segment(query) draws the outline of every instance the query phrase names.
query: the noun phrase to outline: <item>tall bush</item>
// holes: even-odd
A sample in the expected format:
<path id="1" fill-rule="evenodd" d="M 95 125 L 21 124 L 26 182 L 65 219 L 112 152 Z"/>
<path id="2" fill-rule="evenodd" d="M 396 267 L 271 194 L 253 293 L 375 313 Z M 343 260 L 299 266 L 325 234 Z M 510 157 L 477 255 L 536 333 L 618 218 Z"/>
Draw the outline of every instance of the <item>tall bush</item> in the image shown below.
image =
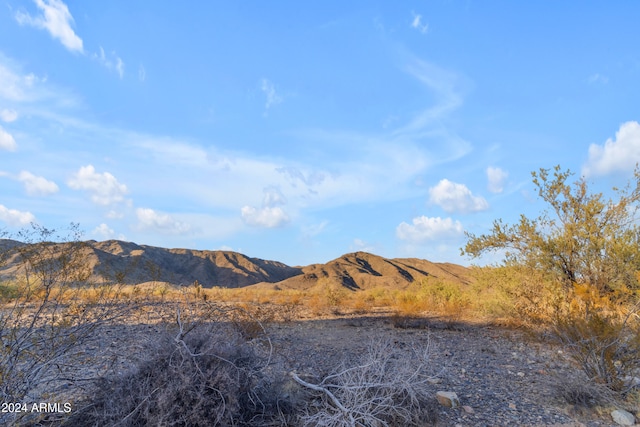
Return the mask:
<path id="1" fill-rule="evenodd" d="M 622 377 L 636 373 L 637 363 L 630 363 L 640 358 L 638 317 L 633 315 L 637 309 L 640 286 L 637 275 L 640 268 L 640 228 L 637 223 L 637 214 L 640 207 L 640 170 L 636 170 L 633 180 L 623 189 L 613 189 L 617 197 L 607 199 L 600 193 L 591 192 L 584 177 L 571 184 L 567 183 L 572 173 L 557 166 L 552 170 L 546 169 L 531 173 L 539 196 L 550 207 L 534 220 L 522 215 L 516 225 L 506 225 L 500 220 L 495 220 L 491 233 L 478 236 L 467 233 L 468 241 L 462 252 L 476 258 L 489 251 L 505 250 L 505 257 L 502 267 L 516 272 L 521 287 L 511 288 L 515 304 L 519 304 L 520 312 L 532 319 L 550 323 L 558 337 L 592 378 L 616 389 L 622 389 Z"/>

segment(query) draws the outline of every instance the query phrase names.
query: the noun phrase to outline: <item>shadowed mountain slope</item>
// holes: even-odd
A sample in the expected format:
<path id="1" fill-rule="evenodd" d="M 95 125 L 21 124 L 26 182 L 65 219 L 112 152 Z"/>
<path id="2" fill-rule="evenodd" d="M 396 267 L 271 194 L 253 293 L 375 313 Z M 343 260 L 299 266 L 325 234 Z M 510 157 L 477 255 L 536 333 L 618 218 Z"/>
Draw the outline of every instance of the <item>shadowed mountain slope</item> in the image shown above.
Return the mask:
<path id="1" fill-rule="evenodd" d="M 435 263 L 415 258 L 399 259 L 388 259 L 365 252 L 350 253 L 324 264 L 314 264 L 304 267 L 291 267 L 279 262 L 248 257 L 237 252 L 181 249 L 168 249 L 114 240 L 100 242 L 88 241 L 80 246 L 83 267 L 87 268 L 93 280 L 108 283 L 139 284 L 150 282 L 162 282 L 177 285 L 189 285 L 197 281 L 206 288 L 215 286 L 233 288 L 252 286 L 269 289 L 303 289 L 330 284 L 337 284 L 352 289 L 366 289 L 376 287 L 388 287 L 403 288 L 428 276 L 464 283 L 469 283 L 469 270 L 457 264 Z M 16 273 L 19 258 L 16 253 L 26 246 L 17 241 L 0 240 L 0 253 L 10 256 L 0 257 L 6 261 L 0 267 L 0 277 L 8 278 Z M 62 248 L 64 244 L 51 244 L 55 248 Z"/>
<path id="2" fill-rule="evenodd" d="M 230 251 L 216 251 L 181 249 L 168 249 L 114 240 L 100 242 L 92 241 L 85 242 L 81 250 L 85 265 L 91 272 L 91 279 L 111 283 L 137 284 L 152 281 L 165 282 L 177 285 L 188 285 L 197 281 L 205 287 L 219 286 L 232 288 L 243 287 L 261 282 L 277 282 L 301 273 L 301 268 L 291 267 L 279 262 L 252 258 Z M 0 267 L 0 276 L 10 276 L 15 272 L 17 257 L 13 256 L 10 263 Z M 9 243 L 0 243 L 0 248 L 14 246 Z"/>
<path id="3" fill-rule="evenodd" d="M 325 284 L 336 284 L 344 286 L 350 289 L 367 289 L 375 287 L 391 287 L 402 288 L 414 282 L 429 276 L 464 283 L 470 283 L 469 271 L 466 267 L 447 263 L 434 263 L 424 260 L 414 258 L 402 259 L 388 259 L 365 252 L 357 252 L 344 255 L 325 264 L 313 264 L 302 268 L 302 273 L 277 283 L 263 283 L 255 285 L 257 287 L 275 289 L 307 289 Z"/>

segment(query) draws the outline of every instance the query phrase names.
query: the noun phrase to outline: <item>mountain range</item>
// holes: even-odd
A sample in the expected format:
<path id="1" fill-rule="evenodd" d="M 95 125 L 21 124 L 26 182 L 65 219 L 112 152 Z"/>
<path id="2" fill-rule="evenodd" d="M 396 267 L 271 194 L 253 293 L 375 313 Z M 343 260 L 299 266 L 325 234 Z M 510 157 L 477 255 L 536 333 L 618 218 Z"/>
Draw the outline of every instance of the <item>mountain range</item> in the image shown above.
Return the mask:
<path id="1" fill-rule="evenodd" d="M 451 263 L 433 263 L 423 259 L 411 258 L 388 259 L 365 252 L 349 253 L 326 263 L 292 267 L 280 262 L 253 258 L 236 252 L 182 249 L 169 249 L 114 240 L 100 241 L 85 241 L 78 249 L 81 253 L 83 267 L 87 268 L 92 279 L 109 283 L 140 284 L 150 282 L 162 282 L 174 285 L 190 285 L 196 281 L 206 288 L 215 287 L 240 288 L 249 286 L 267 289 L 307 289 L 325 284 L 334 283 L 353 290 L 377 287 L 403 287 L 429 276 L 464 283 L 470 282 L 470 272 L 468 268 Z M 15 275 L 19 266 L 19 251 L 29 249 L 29 244 L 7 239 L 0 239 L 0 260 L 5 260 L 0 266 L 0 278 L 9 278 Z M 50 243 L 45 254 L 54 254 L 69 247 L 69 243 Z"/>

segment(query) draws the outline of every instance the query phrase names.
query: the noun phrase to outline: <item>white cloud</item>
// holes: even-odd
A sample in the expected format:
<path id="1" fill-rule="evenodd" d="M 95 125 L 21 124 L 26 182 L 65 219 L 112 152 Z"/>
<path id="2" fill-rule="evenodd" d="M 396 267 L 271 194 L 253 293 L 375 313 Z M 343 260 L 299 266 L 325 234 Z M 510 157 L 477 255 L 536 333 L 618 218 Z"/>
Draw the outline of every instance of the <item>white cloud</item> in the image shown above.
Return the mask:
<path id="1" fill-rule="evenodd" d="M 125 216 L 123 212 L 113 209 L 111 210 L 109 210 L 105 215 L 107 218 L 112 219 L 121 219 Z"/>
<path id="2" fill-rule="evenodd" d="M 436 186 L 429 188 L 430 202 L 442 207 L 448 213 L 456 212 L 467 213 L 485 210 L 489 207 L 488 203 L 484 198 L 477 196 L 473 196 L 472 192 L 463 184 L 455 183 L 443 178 Z"/>
<path id="3" fill-rule="evenodd" d="M 120 57 L 117 57 L 116 60 L 116 69 L 120 78 L 122 79 L 124 75 L 124 63 Z"/>
<path id="4" fill-rule="evenodd" d="M 432 90 L 438 101 L 435 106 L 426 110 L 421 114 L 412 122 L 413 128 L 422 128 L 428 123 L 440 118 L 456 109 L 462 105 L 463 101 L 460 91 L 461 87 L 464 83 L 464 79 L 452 72 L 441 68 L 426 61 L 415 59 L 407 66 L 407 71 L 427 87 Z"/>
<path id="5" fill-rule="evenodd" d="M 405 140 L 425 142 L 426 139 L 432 143 L 428 144 L 436 149 L 442 147 L 439 152 L 433 152 L 431 156 L 439 162 L 445 162 L 455 160 L 467 154 L 471 149 L 471 145 L 449 128 L 442 126 L 445 119 L 463 104 L 462 94 L 465 88 L 470 85 L 469 81 L 462 76 L 417 58 L 411 58 L 407 67 L 407 71 L 433 93 L 435 100 L 434 105 L 424 109 L 417 114 L 406 124 L 395 129 L 391 134 L 398 140 Z"/>
<path id="6" fill-rule="evenodd" d="M 490 192 L 497 193 L 501 193 L 504 189 L 504 182 L 508 176 L 507 172 L 498 167 L 488 167 L 486 171 L 488 182 L 488 188 Z"/>
<path id="7" fill-rule="evenodd" d="M 92 231 L 92 234 L 104 240 L 116 239 L 121 240 L 126 240 L 126 236 L 122 234 L 116 235 L 116 232 L 112 229 L 105 223 L 102 223 Z"/>
<path id="8" fill-rule="evenodd" d="M 120 57 L 118 57 L 114 51 L 111 52 L 110 57 L 107 56 L 102 46 L 101 46 L 98 54 L 93 53 L 93 58 L 99 62 L 103 66 L 109 70 L 117 72 L 121 80 L 124 76 L 124 63 Z"/>
<path id="9" fill-rule="evenodd" d="M 113 175 L 107 172 L 101 173 L 97 173 L 92 165 L 80 167 L 79 171 L 68 181 L 69 187 L 76 190 L 84 190 L 90 192 L 92 201 L 97 204 L 106 206 L 124 201 L 124 197 L 128 191 L 126 185 L 119 183 Z"/>
<path id="10" fill-rule="evenodd" d="M 263 200 L 261 209 L 250 206 L 245 206 L 241 208 L 241 217 L 246 224 L 252 226 L 268 228 L 274 228 L 279 227 L 289 222 L 290 218 L 280 206 L 286 204 L 286 198 L 278 188 L 274 187 L 268 187 L 263 190 Z"/>
<path id="11" fill-rule="evenodd" d="M 191 229 L 189 224 L 176 220 L 170 215 L 165 213 L 161 213 L 149 208 L 138 208 L 136 211 L 136 215 L 138 219 L 138 228 L 144 230 L 151 230 L 160 232 L 166 234 L 183 234 L 188 233 Z"/>
<path id="12" fill-rule="evenodd" d="M 290 221 L 289 217 L 281 207 L 263 207 L 259 209 L 251 206 L 245 206 L 241 208 L 241 215 L 244 222 L 248 225 L 257 227 L 274 228 L 284 225 Z"/>
<path id="13" fill-rule="evenodd" d="M 9 123 L 15 121 L 18 117 L 18 113 L 14 110 L 7 109 L 3 109 L 1 110 L 0 111 L 0 120 L 5 121 L 3 122 Z"/>
<path id="14" fill-rule="evenodd" d="M 146 71 L 145 67 L 141 64 L 140 63 L 138 70 L 138 78 L 140 82 L 144 82 L 146 79 Z"/>
<path id="15" fill-rule="evenodd" d="M 285 205 L 287 201 L 285 197 L 280 190 L 276 187 L 268 187 L 264 189 L 263 206 L 268 207 L 272 207 L 280 205 Z"/>
<path id="16" fill-rule="evenodd" d="M 366 252 L 373 253 L 376 249 L 376 247 L 359 238 L 355 238 L 353 241 L 352 245 L 350 246 L 350 250 Z"/>
<path id="17" fill-rule="evenodd" d="M 272 107 L 281 103 L 283 99 L 276 91 L 273 83 L 268 80 L 263 78 L 261 82 L 261 90 L 265 93 L 266 97 L 265 110 L 269 110 Z"/>
<path id="18" fill-rule="evenodd" d="M 603 175 L 618 171 L 628 171 L 633 170 L 637 163 L 640 163 L 640 124 L 636 121 L 630 121 L 622 124 L 616 134 L 614 139 L 609 138 L 603 145 L 591 144 L 588 151 L 588 159 L 582 170 L 583 175 L 587 176 L 594 175 Z"/>
<path id="19" fill-rule="evenodd" d="M 43 86 L 47 79 L 46 77 L 39 77 L 31 73 L 22 73 L 19 65 L 4 56 L 0 53 L 0 99 L 21 102 L 28 102 L 45 99 L 53 99 L 67 103 L 71 103 L 74 99 L 60 90 L 53 90 L 51 87 Z M 17 119 L 17 112 L 9 110 L 3 110 L 2 114 L 10 118 L 15 114 Z"/>
<path id="20" fill-rule="evenodd" d="M 92 234 L 99 236 L 105 239 L 112 239 L 115 235 L 115 231 L 108 226 L 107 224 L 103 223 L 102 223 L 92 231 Z"/>
<path id="21" fill-rule="evenodd" d="M 18 176 L 18 180 L 23 183 L 28 194 L 34 196 L 44 195 L 48 195 L 53 194 L 59 191 L 59 189 L 56 183 L 48 180 L 43 177 L 34 175 L 27 171 L 21 171 Z"/>
<path id="22" fill-rule="evenodd" d="M 417 30 L 421 33 L 423 34 L 427 33 L 429 27 L 428 23 L 423 23 L 422 21 L 422 17 L 420 14 L 416 14 L 412 11 L 413 19 L 411 25 L 411 27 Z"/>
<path id="23" fill-rule="evenodd" d="M 71 26 L 74 20 L 66 4 L 59 0 L 34 0 L 38 8 L 42 11 L 42 15 L 36 16 L 32 16 L 23 12 L 17 12 L 15 18 L 20 25 L 29 25 L 41 29 L 47 30 L 54 39 L 58 39 L 68 50 L 83 53 L 83 42 L 81 38 L 77 36 Z"/>
<path id="24" fill-rule="evenodd" d="M 20 211 L 13 209 L 9 209 L 4 206 L 0 204 L 0 220 L 6 223 L 11 226 L 24 226 L 36 221 L 35 216 L 31 213 L 27 211 Z"/>
<path id="25" fill-rule="evenodd" d="M 325 220 L 318 223 L 305 225 L 301 226 L 301 234 L 304 239 L 309 239 L 314 237 L 322 233 L 325 229 L 329 223 L 329 222 Z"/>
<path id="26" fill-rule="evenodd" d="M 414 183 L 429 167 L 458 159 L 469 152 L 470 146 L 466 141 L 444 127 L 448 114 L 462 103 L 459 87 L 464 80 L 455 74 L 411 57 L 409 71 L 422 87 L 434 93 L 435 104 L 406 119 L 397 119 L 402 123 L 387 131 L 370 133 L 342 130 L 300 129 L 287 133 L 301 142 L 300 153 L 309 154 L 308 161 L 270 155 L 251 155 L 244 152 L 234 152 L 183 140 L 139 134 L 128 132 L 119 139 L 134 149 L 133 156 L 150 177 L 169 167 L 175 174 L 164 190 L 199 201 L 216 208 L 227 208 L 239 213 L 242 207 L 252 206 L 258 211 L 262 205 L 250 201 L 261 200 L 263 186 L 278 186 L 287 197 L 287 207 L 283 210 L 293 218 L 302 210 L 317 208 L 326 209 L 360 202 L 398 200 L 417 196 L 420 190 Z M 339 150 L 341 156 L 328 155 L 335 150 Z M 222 185 L 210 185 L 217 181 Z"/>
<path id="27" fill-rule="evenodd" d="M 0 149 L 3 149 L 9 151 L 15 151 L 17 147 L 15 140 L 11 134 L 4 130 L 4 129 L 1 125 L 0 128 Z"/>
<path id="28" fill-rule="evenodd" d="M 463 232 L 462 224 L 458 221 L 454 221 L 450 218 L 431 217 L 421 216 L 413 219 L 411 225 L 403 221 L 396 229 L 396 235 L 399 239 L 417 243 L 442 239 L 447 239 L 460 236 Z"/>

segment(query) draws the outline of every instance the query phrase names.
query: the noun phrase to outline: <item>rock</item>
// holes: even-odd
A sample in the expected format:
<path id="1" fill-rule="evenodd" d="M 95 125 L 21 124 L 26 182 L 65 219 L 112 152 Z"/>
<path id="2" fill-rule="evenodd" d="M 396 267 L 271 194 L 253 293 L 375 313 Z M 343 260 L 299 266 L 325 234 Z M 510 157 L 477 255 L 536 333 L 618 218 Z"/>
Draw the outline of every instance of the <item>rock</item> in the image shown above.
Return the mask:
<path id="1" fill-rule="evenodd" d="M 624 410 L 619 409 L 611 412 L 611 415 L 614 421 L 619 425 L 627 426 L 631 426 L 635 424 L 635 419 L 634 415 Z"/>
<path id="2" fill-rule="evenodd" d="M 469 406 L 465 405 L 466 406 L 462 406 L 462 410 L 463 409 L 465 413 L 469 414 L 473 414 L 474 412 L 473 408 Z"/>
<path id="3" fill-rule="evenodd" d="M 454 392 L 443 391 L 439 391 L 435 394 L 437 399 L 440 404 L 446 407 L 455 408 L 461 405 L 458 397 L 456 393 Z"/>

